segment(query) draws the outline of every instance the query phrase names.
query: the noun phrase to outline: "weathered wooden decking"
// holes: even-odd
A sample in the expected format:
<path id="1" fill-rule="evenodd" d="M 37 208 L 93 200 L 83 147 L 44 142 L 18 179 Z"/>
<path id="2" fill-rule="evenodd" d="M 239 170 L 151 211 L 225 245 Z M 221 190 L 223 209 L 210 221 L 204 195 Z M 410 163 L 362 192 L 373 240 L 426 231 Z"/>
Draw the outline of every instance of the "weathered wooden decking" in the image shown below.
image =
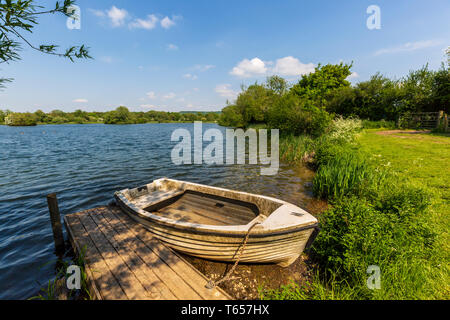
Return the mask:
<path id="1" fill-rule="evenodd" d="M 86 271 L 93 296 L 98 299 L 116 299 L 185 300 L 212 300 L 231 299 L 221 288 L 205 289 L 207 278 L 172 250 L 164 245 L 158 240 L 152 237 L 151 233 L 135 222 L 118 208 L 114 207 L 100 207 L 73 214 L 66 215 L 64 219 L 71 243 L 77 252 L 85 247 L 85 255 Z"/>

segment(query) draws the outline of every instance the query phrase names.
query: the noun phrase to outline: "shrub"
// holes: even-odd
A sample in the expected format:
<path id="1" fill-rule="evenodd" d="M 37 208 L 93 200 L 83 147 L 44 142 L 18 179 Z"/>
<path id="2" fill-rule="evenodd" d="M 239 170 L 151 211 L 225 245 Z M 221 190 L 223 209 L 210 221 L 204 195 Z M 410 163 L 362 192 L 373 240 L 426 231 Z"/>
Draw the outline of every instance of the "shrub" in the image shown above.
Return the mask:
<path id="1" fill-rule="evenodd" d="M 324 110 L 313 105 L 310 101 L 298 98 L 298 97 L 292 94 L 287 94 L 274 103 L 273 107 L 267 112 L 268 124 L 270 127 L 279 129 L 282 133 L 287 134 L 300 135 L 305 134 L 313 136 L 319 136 L 324 133 L 330 124 L 331 120 L 331 116 Z"/>
<path id="2" fill-rule="evenodd" d="M 36 126 L 37 124 L 37 120 L 34 114 L 28 113 L 10 113 L 9 115 L 5 117 L 5 124 L 9 125 L 10 126 Z"/>
<path id="3" fill-rule="evenodd" d="M 132 116 L 128 109 L 128 108 L 122 106 L 120 107 L 119 107 L 114 111 L 109 112 L 105 114 L 104 121 L 105 124 L 127 124 L 134 123 Z"/>
<path id="4" fill-rule="evenodd" d="M 228 106 L 223 109 L 219 119 L 219 124 L 222 126 L 237 127 L 241 128 L 245 127 L 245 125 L 243 117 L 236 105 L 231 105 L 229 106 Z"/>
<path id="5" fill-rule="evenodd" d="M 380 128 L 391 129 L 395 129 L 396 127 L 396 123 L 393 121 L 387 121 L 383 119 L 378 121 L 363 120 L 362 123 L 362 127 L 365 129 L 376 129 Z"/>
<path id="6" fill-rule="evenodd" d="M 362 127 L 362 121 L 356 118 L 351 118 L 345 119 L 341 116 L 334 118 L 331 124 L 328 134 L 329 139 L 333 140 L 340 143 L 351 143 L 355 141 L 357 134 L 361 131 Z"/>
<path id="7" fill-rule="evenodd" d="M 348 281 L 350 285 L 365 287 L 366 272 L 368 265 L 376 265 L 380 267 L 386 284 L 387 278 L 395 278 L 400 269 L 405 281 L 422 281 L 421 287 L 427 280 L 422 275 L 416 279 L 413 275 L 407 275 L 407 270 L 420 270 L 420 263 L 429 259 L 434 241 L 435 235 L 427 223 L 426 210 L 430 204 L 429 197 L 423 190 L 404 185 L 393 188 L 384 189 L 375 203 L 368 198 L 352 196 L 341 198 L 335 202 L 333 208 L 328 210 L 319 218 L 322 230 L 314 243 L 313 252 L 323 268 L 330 274 L 336 274 Z M 407 295 L 414 295 L 414 290 Z M 418 283 L 410 287 L 418 287 Z"/>

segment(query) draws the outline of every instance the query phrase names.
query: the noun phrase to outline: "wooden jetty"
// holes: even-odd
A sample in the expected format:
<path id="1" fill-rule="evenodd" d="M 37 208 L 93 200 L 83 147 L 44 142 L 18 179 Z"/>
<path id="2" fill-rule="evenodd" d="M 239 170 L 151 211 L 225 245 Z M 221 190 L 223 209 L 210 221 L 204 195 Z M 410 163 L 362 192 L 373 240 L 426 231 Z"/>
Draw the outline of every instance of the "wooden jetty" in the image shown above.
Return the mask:
<path id="1" fill-rule="evenodd" d="M 152 236 L 150 232 L 145 229 L 117 207 L 100 207 L 77 213 L 66 215 L 64 221 L 72 246 L 77 253 L 84 249 L 85 268 L 92 296 L 97 299 L 114 300 L 223 300 L 232 298 L 220 288 L 206 289 L 207 278 L 179 255 Z"/>

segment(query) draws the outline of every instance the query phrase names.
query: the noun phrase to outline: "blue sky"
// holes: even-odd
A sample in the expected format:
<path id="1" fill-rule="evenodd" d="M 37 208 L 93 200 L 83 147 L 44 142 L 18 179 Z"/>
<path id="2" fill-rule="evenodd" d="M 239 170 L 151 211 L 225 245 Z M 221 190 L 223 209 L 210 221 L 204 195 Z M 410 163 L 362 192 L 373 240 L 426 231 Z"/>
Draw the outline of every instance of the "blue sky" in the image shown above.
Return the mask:
<path id="1" fill-rule="evenodd" d="M 161 110 L 168 111 L 197 110 L 219 110 L 224 107 L 227 99 L 233 100 L 241 86 L 264 80 L 268 75 L 278 74 L 294 82 L 319 63 L 354 62 L 351 82 L 364 81 L 378 71 L 390 77 L 399 77 L 428 63 L 431 69 L 438 69 L 444 58 L 444 49 L 450 45 L 450 2 L 446 0 L 416 1 L 371 1 L 357 0 L 337 1 L 195 0 L 169 1 L 77 0 L 81 10 L 81 30 L 71 30 L 66 27 L 66 18 L 56 15 L 43 17 L 40 24 L 28 38 L 33 44 L 56 43 L 63 47 L 82 44 L 89 46 L 94 60 L 74 62 L 44 55 L 24 47 L 21 61 L 0 66 L 1 76 L 15 78 L 0 94 L 0 109 L 10 109 L 14 111 L 59 110 L 70 111 L 77 109 L 92 111 L 106 111 L 124 105 L 135 111 Z M 368 5 L 378 5 L 381 10 L 381 29 L 369 30 L 366 25 Z M 48 7 L 54 6 L 54 1 L 39 1 Z"/>

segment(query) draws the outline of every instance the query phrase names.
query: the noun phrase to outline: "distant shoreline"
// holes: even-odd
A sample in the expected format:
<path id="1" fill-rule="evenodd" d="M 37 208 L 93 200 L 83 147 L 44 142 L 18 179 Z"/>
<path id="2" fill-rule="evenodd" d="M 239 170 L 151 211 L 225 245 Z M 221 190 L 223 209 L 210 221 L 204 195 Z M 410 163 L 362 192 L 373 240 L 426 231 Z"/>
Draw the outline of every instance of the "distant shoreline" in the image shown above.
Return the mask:
<path id="1" fill-rule="evenodd" d="M 13 127 L 32 127 L 48 125 L 84 125 L 99 124 L 109 126 L 131 125 L 153 124 L 160 124 L 181 123 L 194 123 L 194 121 L 166 121 L 162 122 L 154 121 L 150 121 L 152 122 L 138 123 L 124 123 L 110 124 L 106 124 L 102 122 L 98 122 L 78 123 L 39 123 L 35 125 L 8 125 L 0 122 L 0 126 Z M 217 121 L 201 121 L 204 123 L 217 123 Z"/>

